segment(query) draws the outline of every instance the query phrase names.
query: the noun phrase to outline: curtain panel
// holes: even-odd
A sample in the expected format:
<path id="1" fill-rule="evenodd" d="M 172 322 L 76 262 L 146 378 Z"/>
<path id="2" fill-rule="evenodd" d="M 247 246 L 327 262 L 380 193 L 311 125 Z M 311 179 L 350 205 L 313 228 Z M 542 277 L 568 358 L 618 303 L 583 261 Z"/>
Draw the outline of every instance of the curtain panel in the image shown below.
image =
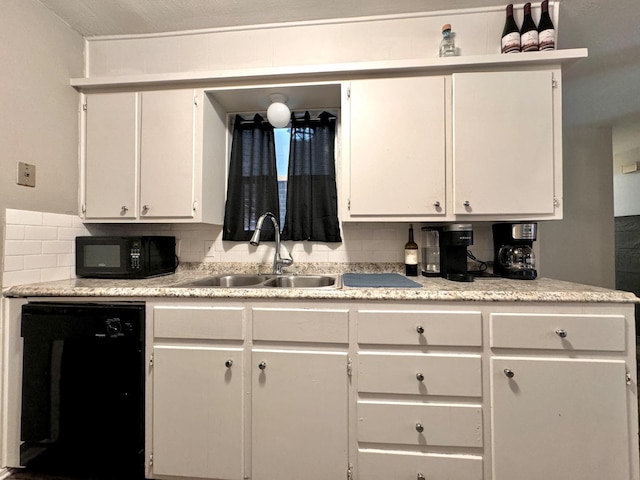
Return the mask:
<path id="1" fill-rule="evenodd" d="M 308 111 L 300 120 L 292 113 L 291 134 L 285 221 L 282 237 L 285 240 L 304 241 L 341 242 L 341 237 L 337 209 L 337 195 L 335 161 L 335 147 L 336 117 L 324 111 L 317 119 L 311 119 Z"/>
<path id="2" fill-rule="evenodd" d="M 250 121 L 246 121 L 241 116 L 236 115 L 233 132 L 223 232 L 223 240 L 236 241 L 248 241 L 254 231 L 258 217 L 269 210 L 279 217 L 279 207 L 274 132 L 272 126 L 258 114 Z M 265 222 L 262 234 L 262 240 L 273 240 L 275 236 L 271 222 Z"/>

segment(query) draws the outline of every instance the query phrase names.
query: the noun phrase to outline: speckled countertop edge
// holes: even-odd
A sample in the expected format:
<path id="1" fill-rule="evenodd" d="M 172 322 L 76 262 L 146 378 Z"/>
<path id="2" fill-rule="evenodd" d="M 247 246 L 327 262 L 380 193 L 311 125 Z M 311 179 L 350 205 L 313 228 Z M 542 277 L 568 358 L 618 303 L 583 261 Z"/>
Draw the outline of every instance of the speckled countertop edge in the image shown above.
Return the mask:
<path id="1" fill-rule="evenodd" d="M 481 278 L 471 282 L 454 282 L 440 278 L 410 277 L 421 284 L 421 288 L 364 288 L 352 287 L 307 289 L 303 288 L 276 288 L 258 287 L 234 288 L 212 287 L 183 287 L 177 286 L 215 273 L 269 273 L 270 266 L 257 264 L 219 264 L 183 264 L 175 274 L 141 280 L 74 279 L 9 287 L 2 292 L 5 297 L 125 297 L 174 298 L 295 299 L 437 301 L 502 302 L 636 303 L 640 303 L 639 299 L 632 293 L 545 278 L 540 278 L 533 281 L 522 281 L 497 278 Z M 301 264 L 287 272 L 293 274 L 328 274 L 337 275 L 348 272 L 367 273 L 401 273 L 402 265 L 394 264 Z"/>

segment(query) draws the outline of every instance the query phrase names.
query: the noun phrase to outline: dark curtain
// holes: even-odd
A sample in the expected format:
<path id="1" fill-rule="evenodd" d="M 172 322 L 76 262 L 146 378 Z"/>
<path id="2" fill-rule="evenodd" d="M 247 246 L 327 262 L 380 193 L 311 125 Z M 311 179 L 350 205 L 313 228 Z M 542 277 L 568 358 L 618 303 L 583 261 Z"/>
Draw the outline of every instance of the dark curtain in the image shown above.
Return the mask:
<path id="1" fill-rule="evenodd" d="M 311 119 L 307 111 L 301 120 L 292 115 L 292 119 L 285 222 L 282 239 L 298 241 L 305 240 L 328 242 L 340 242 L 341 238 L 337 210 L 337 195 L 335 165 L 335 143 L 336 117 L 324 111 L 317 119 Z"/>
<path id="2" fill-rule="evenodd" d="M 279 217 L 279 207 L 274 135 L 273 127 L 259 115 L 255 115 L 253 121 L 247 121 L 236 115 L 232 141 L 223 233 L 223 240 L 240 241 L 248 241 L 254 231 L 257 218 L 268 210 Z M 262 231 L 261 240 L 274 240 L 274 232 L 271 222 L 265 222 Z"/>

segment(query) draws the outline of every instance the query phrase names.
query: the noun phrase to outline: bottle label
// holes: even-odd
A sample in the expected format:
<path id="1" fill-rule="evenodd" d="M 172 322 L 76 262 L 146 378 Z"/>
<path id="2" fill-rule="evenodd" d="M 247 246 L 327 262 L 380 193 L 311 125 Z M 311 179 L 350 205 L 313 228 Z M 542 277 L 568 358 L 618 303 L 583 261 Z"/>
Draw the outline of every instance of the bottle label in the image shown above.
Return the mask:
<path id="1" fill-rule="evenodd" d="M 519 32 L 514 32 L 506 35 L 502 38 L 502 50 L 501 48 L 502 53 L 509 53 L 520 52 L 520 36 Z"/>
<path id="2" fill-rule="evenodd" d="M 521 49 L 523 52 L 532 51 L 538 51 L 539 38 L 538 33 L 535 29 L 530 31 L 526 32 L 521 35 Z"/>
<path id="3" fill-rule="evenodd" d="M 539 50 L 543 51 L 544 50 L 555 50 L 555 29 L 547 29 L 539 32 Z"/>
<path id="4" fill-rule="evenodd" d="M 417 265 L 418 263 L 418 250 L 416 249 L 405 249 L 405 264 L 408 265 Z"/>

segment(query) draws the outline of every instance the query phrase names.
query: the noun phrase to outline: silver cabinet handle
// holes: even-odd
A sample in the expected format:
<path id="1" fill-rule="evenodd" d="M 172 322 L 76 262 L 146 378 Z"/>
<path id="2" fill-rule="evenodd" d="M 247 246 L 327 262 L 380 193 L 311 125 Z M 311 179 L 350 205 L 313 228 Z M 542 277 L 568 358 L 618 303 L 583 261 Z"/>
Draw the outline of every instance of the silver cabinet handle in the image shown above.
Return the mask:
<path id="1" fill-rule="evenodd" d="M 419 382 L 423 382 L 425 377 L 424 376 L 422 373 L 418 373 L 417 372 L 416 377 Z"/>
<path id="2" fill-rule="evenodd" d="M 568 336 L 568 332 L 566 330 L 562 329 L 556 329 L 555 332 L 558 336 L 562 338 L 566 338 Z"/>
<path id="3" fill-rule="evenodd" d="M 468 200 L 463 202 L 463 206 L 468 207 L 471 205 L 469 201 Z"/>
<path id="4" fill-rule="evenodd" d="M 504 373 L 508 378 L 512 378 L 516 375 L 515 374 L 512 370 L 508 369 L 504 369 Z"/>
<path id="5" fill-rule="evenodd" d="M 267 365 L 265 361 L 263 361 L 258 364 L 258 368 L 261 370 L 265 370 Z"/>
<path id="6" fill-rule="evenodd" d="M 233 365 L 233 360 L 231 359 L 229 359 L 225 361 L 225 365 L 228 369 L 229 368 Z"/>
<path id="7" fill-rule="evenodd" d="M 151 208 L 147 205 L 143 205 L 142 210 L 141 214 L 142 213 L 144 215 L 148 213 L 150 209 Z"/>
<path id="8" fill-rule="evenodd" d="M 433 205 L 435 208 L 439 208 L 441 205 L 440 201 L 435 201 L 433 204 Z"/>
<path id="9" fill-rule="evenodd" d="M 425 475 L 421 473 L 418 473 L 417 476 L 417 480 L 425 480 Z"/>
<path id="10" fill-rule="evenodd" d="M 421 335 L 423 334 L 425 330 L 424 331 L 424 327 L 420 325 L 419 324 L 416 328 L 417 333 Z"/>
<path id="11" fill-rule="evenodd" d="M 121 209 L 121 215 L 125 215 L 128 211 L 128 208 L 126 206 L 122 206 Z"/>
<path id="12" fill-rule="evenodd" d="M 424 430 L 424 428 L 422 424 L 420 423 L 416 423 L 416 430 L 418 433 L 422 433 Z"/>

